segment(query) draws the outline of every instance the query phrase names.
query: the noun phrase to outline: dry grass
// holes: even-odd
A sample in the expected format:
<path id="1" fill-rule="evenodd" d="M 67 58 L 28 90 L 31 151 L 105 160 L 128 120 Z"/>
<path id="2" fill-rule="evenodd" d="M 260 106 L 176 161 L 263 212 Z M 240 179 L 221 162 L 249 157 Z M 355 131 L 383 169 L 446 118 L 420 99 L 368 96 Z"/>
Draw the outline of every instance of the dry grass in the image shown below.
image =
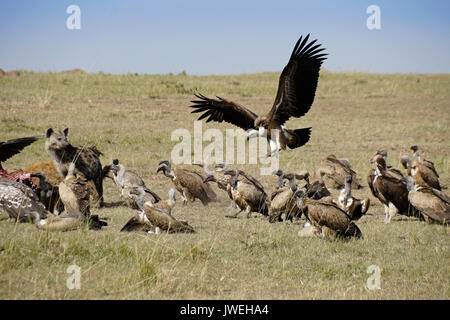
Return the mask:
<path id="1" fill-rule="evenodd" d="M 298 238 L 299 224 L 282 223 L 272 224 L 261 218 L 225 219 L 231 209 L 225 195 L 217 190 L 222 203 L 204 208 L 198 201 L 192 205 L 175 207 L 174 215 L 189 222 L 197 230 L 196 234 L 147 235 L 142 233 L 122 234 L 118 232 L 132 214 L 131 209 L 122 206 L 116 188 L 109 181 L 105 183 L 105 199 L 109 206 L 93 212 L 110 218 L 109 226 L 100 232 L 84 230 L 51 234 L 36 230 L 33 226 L 0 221 L 0 298 L 24 299 L 283 299 L 449 299 L 449 229 L 438 225 L 429 225 L 414 219 L 395 217 L 391 224 L 385 224 L 382 206 L 375 199 L 368 215 L 357 223 L 364 235 L 364 240 L 340 241 Z M 105 164 L 116 158 L 142 175 L 148 186 L 165 198 L 170 185 L 167 179 L 155 173 L 158 161 L 170 158 L 170 152 L 176 142 L 170 141 L 170 132 L 177 127 L 193 130 L 194 115 L 189 114 L 191 90 L 198 90 L 206 95 L 218 95 L 232 99 L 260 113 L 271 107 L 276 90 L 278 74 L 270 73 L 229 76 L 145 75 L 115 75 L 82 73 L 38 74 L 22 72 L 17 77 L 0 77 L 0 124 L 1 140 L 29 135 L 43 135 L 48 127 L 70 127 L 70 140 L 76 144 L 96 144 L 105 154 L 101 162 Z M 315 103 L 306 117 L 289 121 L 289 128 L 313 126 L 312 140 L 303 148 L 282 153 L 280 166 L 287 171 L 306 169 L 312 171 L 315 163 L 331 153 L 348 158 L 364 184 L 370 167 L 369 158 L 377 149 L 386 148 L 389 153 L 389 164 L 400 167 L 399 156 L 409 153 L 409 146 L 418 143 L 424 156 L 435 163 L 443 185 L 450 185 L 448 152 L 450 137 L 450 75 L 383 75 L 323 72 L 321 77 Z M 8 169 L 25 168 L 33 162 L 50 160 L 40 140 L 3 165 Z M 80 265 L 82 274 L 80 290 L 68 290 L 66 268 L 72 264 Z M 381 268 L 381 290 L 366 289 L 367 267 L 373 263 Z M 258 166 L 241 166 L 260 179 L 270 192 L 276 180 L 273 176 L 259 176 Z M 204 128 L 230 129 L 229 125 L 203 124 Z M 371 195 L 368 187 L 354 193 L 358 197 Z"/>

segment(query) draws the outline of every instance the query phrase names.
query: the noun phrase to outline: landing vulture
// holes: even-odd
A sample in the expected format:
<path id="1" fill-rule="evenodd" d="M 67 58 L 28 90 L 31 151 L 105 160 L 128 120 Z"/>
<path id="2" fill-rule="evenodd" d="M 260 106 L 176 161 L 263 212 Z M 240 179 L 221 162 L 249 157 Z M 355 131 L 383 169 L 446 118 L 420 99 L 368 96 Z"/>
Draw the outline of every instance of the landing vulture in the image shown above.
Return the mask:
<path id="1" fill-rule="evenodd" d="M 305 38 L 300 37 L 295 46 L 288 63 L 282 71 L 279 81 L 278 91 L 273 106 L 265 116 L 259 116 L 247 108 L 232 101 L 219 97 L 215 99 L 210 99 L 199 93 L 194 95 L 200 100 L 193 100 L 192 113 L 202 113 L 198 120 L 207 118 L 206 122 L 214 121 L 219 122 L 227 122 L 246 130 L 249 138 L 258 136 L 262 137 L 266 136 L 271 146 L 271 154 L 287 147 L 293 149 L 302 146 L 308 142 L 310 138 L 311 128 L 303 128 L 295 130 L 288 129 L 283 125 L 292 117 L 299 118 L 307 113 L 313 103 L 317 86 L 321 64 L 326 58 L 327 53 L 322 53 L 323 49 L 320 44 L 315 44 L 317 40 L 309 42 L 309 33 Z"/>

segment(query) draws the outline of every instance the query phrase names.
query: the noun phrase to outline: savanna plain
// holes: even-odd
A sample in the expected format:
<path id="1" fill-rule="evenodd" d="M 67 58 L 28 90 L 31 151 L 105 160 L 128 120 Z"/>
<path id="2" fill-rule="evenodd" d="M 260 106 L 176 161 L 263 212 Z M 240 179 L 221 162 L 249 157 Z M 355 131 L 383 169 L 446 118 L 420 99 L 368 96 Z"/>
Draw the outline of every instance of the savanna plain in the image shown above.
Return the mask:
<path id="1" fill-rule="evenodd" d="M 213 185 L 220 201 L 204 208 L 198 200 L 183 207 L 180 196 L 172 215 L 188 222 L 197 230 L 195 234 L 173 234 L 119 233 L 120 229 L 133 214 L 133 210 L 125 206 L 112 180 L 104 180 L 105 208 L 91 209 L 92 213 L 109 218 L 107 227 L 99 231 L 82 229 L 63 233 L 38 231 L 32 224 L 16 224 L 6 220 L 6 213 L 0 213 L 0 299 L 450 299 L 450 260 L 448 228 L 397 215 L 388 224 L 384 223 L 384 208 L 371 194 L 367 182 L 371 156 L 380 148 L 388 151 L 388 164 L 401 169 L 400 156 L 410 154 L 410 145 L 418 144 L 424 158 L 434 162 L 442 185 L 450 187 L 450 75 L 337 73 L 322 70 L 314 104 L 306 116 L 288 121 L 288 128 L 312 127 L 311 141 L 302 148 L 281 152 L 280 168 L 289 173 L 307 169 L 312 174 L 317 163 L 330 154 L 349 159 L 365 188 L 352 192 L 357 198 L 370 197 L 371 206 L 366 216 L 356 222 L 363 234 L 363 239 L 345 241 L 298 237 L 304 221 L 271 223 L 256 213 L 249 220 L 242 213 L 237 220 L 224 217 L 234 211 L 225 193 Z M 185 74 L 151 75 L 129 74 L 125 75 L 91 74 L 78 70 L 70 72 L 52 73 L 13 72 L 0 77 L 0 141 L 37 134 L 42 138 L 2 165 L 9 170 L 24 169 L 34 162 L 51 160 L 44 147 L 46 128 L 69 128 L 69 141 L 76 145 L 95 145 L 105 154 L 100 158 L 104 166 L 116 158 L 127 167 L 138 172 L 150 188 L 166 200 L 171 181 L 156 171 L 159 161 L 170 160 L 172 148 L 180 141 L 171 141 L 172 130 L 183 128 L 193 132 L 195 116 L 189 107 L 195 90 L 211 97 L 216 95 L 233 100 L 261 114 L 271 108 L 277 89 L 279 73 L 265 73 L 218 76 L 193 76 Z M 276 176 L 260 175 L 259 165 L 237 165 L 261 181 L 269 193 L 276 187 Z M 81 267 L 81 289 L 70 291 L 66 285 L 67 269 L 71 264 Z M 368 269 L 372 264 L 380 268 L 380 289 L 371 290 L 367 287 Z M 230 124 L 203 123 L 203 128 L 232 129 Z M 331 189 L 334 195 L 340 191 Z"/>

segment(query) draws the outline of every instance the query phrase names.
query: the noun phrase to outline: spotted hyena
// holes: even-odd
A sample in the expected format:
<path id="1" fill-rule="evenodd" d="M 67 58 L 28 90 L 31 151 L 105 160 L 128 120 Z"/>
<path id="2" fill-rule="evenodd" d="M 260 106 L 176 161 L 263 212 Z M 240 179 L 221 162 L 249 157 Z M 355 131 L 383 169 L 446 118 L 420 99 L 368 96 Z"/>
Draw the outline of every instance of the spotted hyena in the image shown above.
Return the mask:
<path id="1" fill-rule="evenodd" d="M 93 207 L 101 207 L 103 203 L 102 169 L 102 167 L 99 156 L 103 154 L 94 147 L 90 147 L 74 146 L 69 143 L 67 139 L 68 131 L 68 127 L 61 131 L 50 128 L 46 132 L 46 141 L 45 146 L 47 151 L 52 157 L 57 169 L 64 179 L 67 175 L 71 161 L 75 163 L 75 171 L 82 174 L 87 180 L 92 182 L 93 186 L 92 188 L 93 202 Z"/>

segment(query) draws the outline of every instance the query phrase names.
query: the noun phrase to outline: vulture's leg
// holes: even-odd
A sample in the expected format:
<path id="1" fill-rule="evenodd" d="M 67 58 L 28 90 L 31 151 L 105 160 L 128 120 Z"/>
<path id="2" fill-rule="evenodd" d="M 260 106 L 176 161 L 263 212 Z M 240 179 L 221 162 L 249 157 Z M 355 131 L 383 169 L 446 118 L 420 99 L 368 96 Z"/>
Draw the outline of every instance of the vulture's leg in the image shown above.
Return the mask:
<path id="1" fill-rule="evenodd" d="M 279 139 L 278 137 L 277 141 L 273 141 L 271 138 L 269 141 L 270 148 L 270 152 L 266 155 L 266 159 L 273 156 L 278 156 L 280 149 Z"/>
<path id="2" fill-rule="evenodd" d="M 237 214 L 231 215 L 227 215 L 224 217 L 231 218 L 237 218 L 237 216 L 243 211 L 241 208 L 241 210 L 236 213 Z"/>
<path id="3" fill-rule="evenodd" d="M 388 206 L 384 204 L 383 203 L 385 213 L 385 217 L 384 222 L 387 223 L 391 220 L 387 220 L 389 219 L 389 206 Z"/>
<path id="4" fill-rule="evenodd" d="M 389 202 L 389 221 L 387 222 L 390 222 L 393 216 L 395 216 L 397 212 L 397 208 L 395 207 L 393 203 Z"/>
<path id="5" fill-rule="evenodd" d="M 236 203 L 232 200 L 230 206 L 231 209 L 237 209 L 238 207 Z"/>
<path id="6" fill-rule="evenodd" d="M 186 205 L 187 204 L 187 200 L 184 190 L 181 194 L 182 202 L 183 200 L 183 205 Z"/>
<path id="7" fill-rule="evenodd" d="M 251 217 L 252 210 L 251 210 L 250 206 L 247 206 L 246 210 L 247 214 L 247 219 Z"/>

